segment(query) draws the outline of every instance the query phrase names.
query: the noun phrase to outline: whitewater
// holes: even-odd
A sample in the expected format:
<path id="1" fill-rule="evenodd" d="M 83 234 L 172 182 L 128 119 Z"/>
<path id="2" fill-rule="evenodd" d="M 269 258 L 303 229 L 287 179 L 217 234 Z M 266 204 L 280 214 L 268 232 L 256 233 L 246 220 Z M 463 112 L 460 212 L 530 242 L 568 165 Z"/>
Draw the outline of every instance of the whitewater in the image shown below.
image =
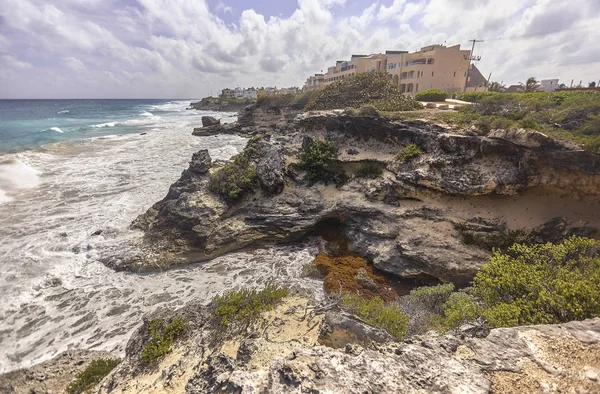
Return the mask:
<path id="1" fill-rule="evenodd" d="M 62 133 L 39 127 L 38 133 L 46 133 L 61 141 L 42 144 L 34 149 L 14 150 L 0 154 L 0 315 L 0 373 L 42 362 L 65 350 L 79 348 L 111 351 L 121 355 L 132 331 L 140 324 L 143 315 L 158 308 L 176 309 L 191 300 L 209 301 L 214 295 L 235 287 L 258 285 L 272 279 L 317 291 L 321 285 L 316 281 L 299 278 L 302 265 L 310 261 L 323 245 L 317 239 L 298 245 L 233 253 L 210 261 L 161 272 L 138 274 L 112 271 L 100 262 L 103 257 L 138 253 L 143 233 L 128 228 L 132 221 L 167 193 L 169 187 L 187 166 L 193 153 L 201 149 L 208 149 L 212 159 L 226 159 L 243 150 L 247 139 L 235 136 L 193 137 L 190 131 L 201 124 L 201 115 L 213 115 L 228 123 L 235 120 L 234 114 L 184 110 L 190 101 L 174 101 L 146 106 L 118 119 L 110 117 L 94 124 L 72 126 L 89 131 L 80 138 L 68 138 L 71 129 L 60 127 Z M 72 116 L 73 108 L 59 108 L 57 116 Z M 128 127 L 129 132 L 109 134 L 112 129 L 119 130 L 119 126 Z M 105 134 L 91 136 L 97 131 Z"/>

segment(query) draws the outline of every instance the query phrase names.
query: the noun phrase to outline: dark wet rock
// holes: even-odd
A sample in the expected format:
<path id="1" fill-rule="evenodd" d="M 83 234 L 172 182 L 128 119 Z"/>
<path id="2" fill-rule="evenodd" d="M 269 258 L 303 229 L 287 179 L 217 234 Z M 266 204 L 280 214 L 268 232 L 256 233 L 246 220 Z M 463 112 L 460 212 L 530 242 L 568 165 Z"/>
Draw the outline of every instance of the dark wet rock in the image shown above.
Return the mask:
<path id="1" fill-rule="evenodd" d="M 565 232 L 567 224 L 567 220 L 563 217 L 555 217 L 540 226 L 536 227 L 532 232 L 533 240 L 538 243 L 554 242 L 552 243 L 558 242 L 564 239 Z"/>
<path id="2" fill-rule="evenodd" d="M 215 117 L 209 116 L 202 116 L 201 120 L 202 122 L 202 126 L 204 127 L 208 127 L 218 125 L 220 125 L 221 122 L 220 119 L 216 119 Z"/>
<path id="3" fill-rule="evenodd" d="M 277 146 L 269 146 L 269 148 L 263 150 L 262 157 L 258 160 L 256 172 L 262 187 L 269 193 L 274 194 L 278 194 L 282 192 L 285 183 L 284 179 L 285 163 L 282 150 Z"/>
<path id="4" fill-rule="evenodd" d="M 582 227 L 576 227 L 570 228 L 567 232 L 567 237 L 573 236 L 586 237 L 590 237 L 597 233 L 597 229 L 590 227 L 584 226 Z"/>

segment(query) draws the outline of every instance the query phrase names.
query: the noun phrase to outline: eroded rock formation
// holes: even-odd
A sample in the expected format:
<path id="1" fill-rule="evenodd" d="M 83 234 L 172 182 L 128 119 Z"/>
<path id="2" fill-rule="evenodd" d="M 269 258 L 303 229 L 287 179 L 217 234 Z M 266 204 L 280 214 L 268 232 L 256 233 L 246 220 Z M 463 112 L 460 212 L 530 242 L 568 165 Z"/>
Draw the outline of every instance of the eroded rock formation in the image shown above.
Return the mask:
<path id="1" fill-rule="evenodd" d="M 268 135 L 255 143 L 253 157 L 260 184 L 253 193 L 234 203 L 227 202 L 208 189 L 209 173 L 195 170 L 197 158 L 172 187 L 165 199 L 157 203 L 134 223 L 145 231 L 154 249 L 152 267 L 208 259 L 236 249 L 268 243 L 295 241 L 307 235 L 323 221 L 334 219 L 340 222 L 351 250 L 365 257 L 380 269 L 401 277 L 420 278 L 432 277 L 457 283 L 467 283 L 489 256 L 489 251 L 475 245 L 468 245 L 463 237 L 465 229 L 482 237 L 512 229 L 532 230 L 558 217 L 562 227 L 550 234 L 547 230 L 534 232 L 537 242 L 549 241 L 583 230 L 592 234 L 600 225 L 600 156 L 589 152 L 570 149 L 539 133 L 493 131 L 490 137 L 459 135 L 436 125 L 419 122 L 391 122 L 381 118 L 349 116 L 339 112 L 331 113 L 288 114 L 284 111 L 249 107 L 236 124 L 218 126 L 243 135 Z M 300 173 L 290 167 L 305 142 L 311 139 L 330 139 L 339 149 L 341 162 L 348 174 L 354 174 L 362 161 L 377 161 L 385 167 L 383 175 L 375 179 L 354 177 L 344 186 L 308 184 Z M 406 163 L 395 161 L 395 154 L 409 144 L 415 144 L 424 152 Z M 111 264 L 119 269 L 142 270 L 150 267 L 142 259 Z M 160 243 L 166 246 L 168 258 L 161 258 Z M 198 152 L 204 159 L 208 153 Z"/>

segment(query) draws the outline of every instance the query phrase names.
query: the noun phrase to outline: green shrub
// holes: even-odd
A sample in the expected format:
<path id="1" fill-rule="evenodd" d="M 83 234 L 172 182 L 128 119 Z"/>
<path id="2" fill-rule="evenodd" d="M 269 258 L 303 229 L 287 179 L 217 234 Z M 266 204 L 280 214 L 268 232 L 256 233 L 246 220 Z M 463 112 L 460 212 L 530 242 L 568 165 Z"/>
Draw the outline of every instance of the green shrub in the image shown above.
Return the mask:
<path id="1" fill-rule="evenodd" d="M 342 303 L 345 308 L 351 313 L 361 318 L 366 322 L 382 329 L 386 331 L 397 340 L 401 341 L 405 336 L 409 319 L 398 306 L 393 304 L 386 306 L 383 300 L 379 297 L 375 297 L 368 300 L 364 299 L 357 295 L 351 294 L 345 296 Z"/>
<path id="2" fill-rule="evenodd" d="M 357 116 L 375 117 L 379 117 L 379 113 L 375 107 L 371 105 L 364 105 L 359 108 L 357 114 L 359 115 Z"/>
<path id="3" fill-rule="evenodd" d="M 537 129 L 539 126 L 537 122 L 533 116 L 529 115 L 527 115 L 527 116 L 520 120 L 519 123 L 521 127 L 528 129 Z"/>
<path id="4" fill-rule="evenodd" d="M 92 389 L 97 384 L 115 368 L 120 362 L 120 360 L 116 358 L 113 359 L 109 358 L 103 358 L 91 361 L 89 365 L 83 371 L 79 373 L 66 389 L 67 394 L 80 394 Z"/>
<path id="5" fill-rule="evenodd" d="M 417 145 L 413 143 L 408 145 L 400 151 L 398 152 L 395 159 L 401 163 L 404 163 L 421 154 L 422 152 L 418 147 Z"/>
<path id="6" fill-rule="evenodd" d="M 232 161 L 210 175 L 210 181 L 209 186 L 210 190 L 220 195 L 226 200 L 232 202 L 239 199 L 256 187 L 257 179 L 255 164 L 249 158 L 245 152 L 234 156 Z"/>
<path id="7" fill-rule="evenodd" d="M 372 162 L 362 162 L 357 172 L 357 177 L 366 178 L 376 178 L 382 175 L 383 170 L 380 164 Z"/>
<path id="8" fill-rule="evenodd" d="M 419 304 L 427 308 L 433 313 L 442 313 L 442 306 L 448 299 L 454 290 L 454 285 L 450 283 L 446 284 L 441 284 L 434 286 L 424 286 L 411 290 L 409 295 L 411 302 Z"/>
<path id="9" fill-rule="evenodd" d="M 445 316 L 437 322 L 443 330 L 451 330 L 457 328 L 466 323 L 474 321 L 481 316 L 481 310 L 474 297 L 466 292 L 462 291 L 458 291 L 451 294 L 446 302 L 441 306 Z"/>
<path id="10" fill-rule="evenodd" d="M 157 319 L 151 320 L 146 327 L 150 334 L 150 340 L 144 347 L 141 354 L 141 358 L 147 363 L 150 364 L 159 360 L 170 351 L 170 349 L 175 339 L 179 338 L 184 332 L 187 327 L 187 320 L 183 317 L 177 317 L 170 323 L 166 325 L 164 319 Z"/>
<path id="11" fill-rule="evenodd" d="M 432 90 L 427 90 L 419 92 L 415 95 L 415 99 L 418 101 L 441 102 L 445 101 L 448 96 L 446 92 L 441 90 L 431 89 Z"/>
<path id="12" fill-rule="evenodd" d="M 269 281 L 262 290 L 252 289 L 246 289 L 234 290 L 227 292 L 221 296 L 217 296 L 213 298 L 213 303 L 215 307 L 214 315 L 219 325 L 227 327 L 240 324 L 245 327 L 249 325 L 257 319 L 261 313 L 271 309 L 289 294 L 289 289 L 285 287 L 280 287 Z"/>
<path id="13" fill-rule="evenodd" d="M 371 105 L 380 111 L 408 111 L 422 108 L 422 105 L 415 100 L 410 96 L 402 94 L 397 87 L 390 79 L 386 72 L 365 72 L 333 83 L 322 89 L 316 91 L 306 107 L 305 111 L 320 110 L 340 109 L 348 107 L 354 107 L 358 108 L 364 105 Z"/>
<path id="14" fill-rule="evenodd" d="M 583 238 L 573 237 L 560 244 L 525 245 L 517 244 L 509 248 L 506 253 L 495 251 L 488 264 L 484 265 L 474 279 L 473 293 L 483 304 L 483 314 L 494 327 L 518 325 L 557 323 L 600 316 L 600 241 Z"/>
<path id="15" fill-rule="evenodd" d="M 309 182 L 316 182 L 321 181 L 325 183 L 332 182 L 339 183 L 348 179 L 337 164 L 337 159 L 339 155 L 338 150 L 331 141 L 317 140 L 313 140 L 305 150 L 298 154 L 298 168 L 306 172 Z"/>

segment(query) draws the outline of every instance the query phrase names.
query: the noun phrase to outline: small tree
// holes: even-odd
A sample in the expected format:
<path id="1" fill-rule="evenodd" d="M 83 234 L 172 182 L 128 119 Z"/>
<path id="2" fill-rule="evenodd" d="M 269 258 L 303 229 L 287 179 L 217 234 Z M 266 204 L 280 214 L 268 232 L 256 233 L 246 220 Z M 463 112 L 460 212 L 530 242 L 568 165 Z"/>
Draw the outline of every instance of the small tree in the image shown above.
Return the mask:
<path id="1" fill-rule="evenodd" d="M 597 86 L 595 81 L 591 81 L 593 82 L 589 82 L 588 87 L 591 88 L 595 88 Z"/>
<path id="2" fill-rule="evenodd" d="M 488 91 L 495 92 L 503 92 L 506 90 L 506 86 L 500 83 L 501 82 L 493 81 L 495 82 L 491 82 L 488 87 Z"/>
<path id="3" fill-rule="evenodd" d="M 537 92 L 538 88 L 538 82 L 535 77 L 529 77 L 525 83 L 519 82 L 519 83 L 523 88 L 525 93 Z"/>
<path id="4" fill-rule="evenodd" d="M 324 181 L 326 182 L 332 179 L 336 170 L 334 165 L 339 155 L 338 149 L 330 141 L 318 140 L 313 140 L 305 150 L 298 155 L 298 167 L 303 170 L 306 171 L 308 178 L 311 182 Z"/>

